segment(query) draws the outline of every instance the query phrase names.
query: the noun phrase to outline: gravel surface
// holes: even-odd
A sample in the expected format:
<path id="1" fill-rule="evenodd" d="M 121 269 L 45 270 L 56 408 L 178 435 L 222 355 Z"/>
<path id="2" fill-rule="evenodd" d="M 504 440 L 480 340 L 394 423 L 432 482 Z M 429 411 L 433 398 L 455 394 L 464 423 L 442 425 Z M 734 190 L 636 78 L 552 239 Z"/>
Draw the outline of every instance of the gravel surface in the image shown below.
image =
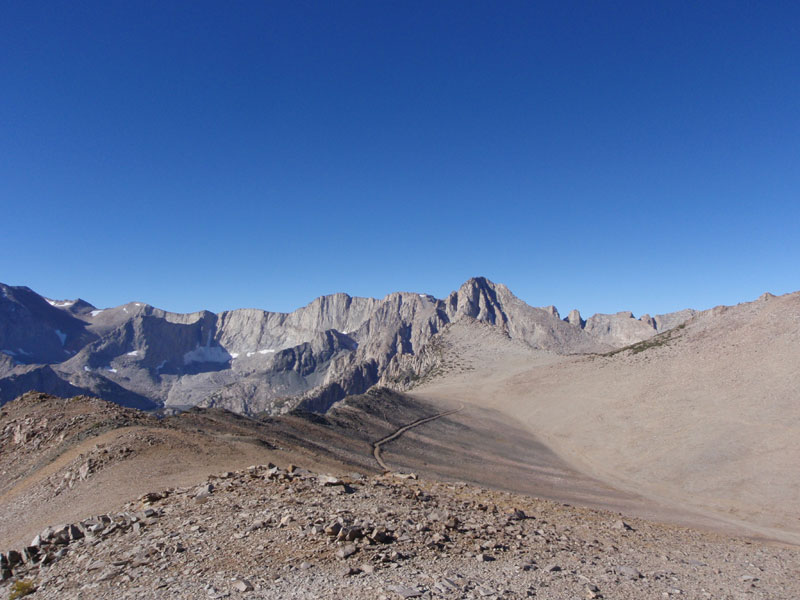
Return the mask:
<path id="1" fill-rule="evenodd" d="M 198 487 L 156 491 L 124 506 L 116 513 L 88 518 L 69 527 L 50 528 L 40 534 L 34 561 L 14 567 L 13 577 L 0 585 L 3 598 L 16 579 L 31 581 L 39 588 L 33 598 L 266 598 L 615 598 L 798 598 L 798 549 L 628 518 L 615 513 L 582 508 L 469 485 L 418 480 L 411 474 L 339 477 L 264 465 L 211 477 Z"/>

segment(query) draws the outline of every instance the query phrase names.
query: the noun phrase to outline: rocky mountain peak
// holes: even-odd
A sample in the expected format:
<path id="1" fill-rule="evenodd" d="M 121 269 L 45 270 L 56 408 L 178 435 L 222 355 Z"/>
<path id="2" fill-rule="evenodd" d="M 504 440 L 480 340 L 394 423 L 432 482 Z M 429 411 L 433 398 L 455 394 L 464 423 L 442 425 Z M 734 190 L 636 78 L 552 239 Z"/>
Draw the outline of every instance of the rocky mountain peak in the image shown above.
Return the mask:
<path id="1" fill-rule="evenodd" d="M 402 358 L 418 356 L 444 327 L 459 321 L 496 327 L 501 334 L 533 348 L 561 354 L 600 352 L 641 341 L 692 316 L 693 312 L 636 320 L 630 312 L 595 316 L 584 322 L 576 310 L 563 322 L 555 307 L 533 308 L 515 296 L 506 286 L 474 276 L 442 300 L 426 294 L 396 292 L 381 299 L 354 297 L 342 292 L 320 297 L 289 314 L 253 309 L 232 310 L 217 314 L 207 311 L 184 314 L 170 313 L 136 301 L 112 308 L 96 309 L 88 302 L 47 300 L 28 288 L 0 287 L 0 403 L 34 387 L 45 392 L 97 395 L 129 406 L 185 407 L 200 404 L 248 412 L 285 412 L 299 405 L 321 413 L 345 395 L 363 393 L 389 370 L 412 382 L 420 369 L 430 370 L 437 359 L 434 352 L 417 361 Z"/>
<path id="2" fill-rule="evenodd" d="M 579 328 L 584 328 L 585 322 L 581 317 L 581 315 L 578 309 L 572 309 L 566 318 L 565 321 Z"/>
<path id="3" fill-rule="evenodd" d="M 550 314 L 552 316 L 557 319 L 560 319 L 560 315 L 558 310 L 557 309 L 554 305 L 548 305 L 550 306 L 542 307 L 542 310 L 544 310 Z"/>
<path id="4" fill-rule="evenodd" d="M 457 292 L 451 293 L 446 302 L 448 315 L 451 319 L 464 316 L 502 326 L 508 322 L 508 318 L 504 312 L 502 304 L 498 297 L 508 293 L 508 288 L 497 286 L 485 277 L 475 277 L 464 283 Z"/>

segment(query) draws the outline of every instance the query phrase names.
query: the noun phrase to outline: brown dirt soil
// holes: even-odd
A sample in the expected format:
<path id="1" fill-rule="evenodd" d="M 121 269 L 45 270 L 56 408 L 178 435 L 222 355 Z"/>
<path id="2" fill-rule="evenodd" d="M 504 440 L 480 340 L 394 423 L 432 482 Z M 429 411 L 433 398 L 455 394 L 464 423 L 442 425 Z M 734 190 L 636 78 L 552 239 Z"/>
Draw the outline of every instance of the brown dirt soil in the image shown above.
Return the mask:
<path id="1" fill-rule="evenodd" d="M 699 314 L 684 327 L 622 351 L 603 356 L 563 357 L 527 350 L 491 331 L 480 337 L 468 328 L 451 328 L 446 343 L 459 366 L 413 389 L 412 397 L 448 406 L 455 398 L 478 407 L 498 410 L 521 425 L 573 468 L 616 489 L 645 497 L 655 506 L 679 508 L 725 524 L 728 530 L 800 544 L 800 420 L 798 351 L 800 347 L 800 292 L 731 307 L 720 307 Z M 653 517 L 671 520 L 670 513 L 656 510 Z"/>

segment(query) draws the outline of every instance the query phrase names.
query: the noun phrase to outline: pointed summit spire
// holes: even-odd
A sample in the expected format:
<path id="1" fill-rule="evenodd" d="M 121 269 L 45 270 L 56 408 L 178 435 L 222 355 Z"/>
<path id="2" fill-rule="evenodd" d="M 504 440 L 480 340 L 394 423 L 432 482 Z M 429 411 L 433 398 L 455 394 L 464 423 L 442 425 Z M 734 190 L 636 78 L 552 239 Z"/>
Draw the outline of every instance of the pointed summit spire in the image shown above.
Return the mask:
<path id="1" fill-rule="evenodd" d="M 585 321 L 581 317 L 580 313 L 578 309 L 573 309 L 564 320 L 574 326 L 581 328 L 585 327 Z"/>

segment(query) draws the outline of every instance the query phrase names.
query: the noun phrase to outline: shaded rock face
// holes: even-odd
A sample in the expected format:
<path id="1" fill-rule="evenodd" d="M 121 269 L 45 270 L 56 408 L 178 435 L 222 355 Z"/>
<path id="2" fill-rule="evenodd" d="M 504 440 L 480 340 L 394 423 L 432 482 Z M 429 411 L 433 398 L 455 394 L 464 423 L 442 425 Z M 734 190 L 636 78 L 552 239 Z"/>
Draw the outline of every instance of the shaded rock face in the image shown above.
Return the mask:
<path id="1" fill-rule="evenodd" d="M 76 304 L 89 306 L 82 301 L 66 302 L 49 301 L 25 287 L 13 287 L 0 284 L 0 351 L 18 363 L 29 364 L 50 364 L 64 361 L 96 337 L 87 330 L 86 324 L 69 310 Z"/>
<path id="2" fill-rule="evenodd" d="M 646 339 L 691 317 L 694 311 L 636 319 L 631 314 L 597 315 L 584 322 L 575 310 L 563 321 L 555 307 L 533 308 L 514 296 L 507 287 L 481 277 L 471 279 L 443 300 L 424 294 L 397 292 L 382 299 L 356 298 L 341 293 L 322 297 L 291 313 L 275 313 L 248 308 L 215 314 L 207 311 L 187 314 L 170 313 L 139 302 L 101 310 L 83 301 L 55 301 L 46 299 L 27 288 L 0 285 L 0 404 L 32 389 L 62 395 L 91 394 L 131 407 L 183 409 L 194 405 L 225 408 L 242 413 L 281 413 L 296 408 L 321 412 L 346 395 L 361 393 L 376 383 L 387 369 L 410 374 L 431 371 L 437 354 L 425 350 L 430 341 L 447 325 L 465 319 L 495 327 L 502 333 L 529 346 L 561 354 L 602 352 Z"/>

